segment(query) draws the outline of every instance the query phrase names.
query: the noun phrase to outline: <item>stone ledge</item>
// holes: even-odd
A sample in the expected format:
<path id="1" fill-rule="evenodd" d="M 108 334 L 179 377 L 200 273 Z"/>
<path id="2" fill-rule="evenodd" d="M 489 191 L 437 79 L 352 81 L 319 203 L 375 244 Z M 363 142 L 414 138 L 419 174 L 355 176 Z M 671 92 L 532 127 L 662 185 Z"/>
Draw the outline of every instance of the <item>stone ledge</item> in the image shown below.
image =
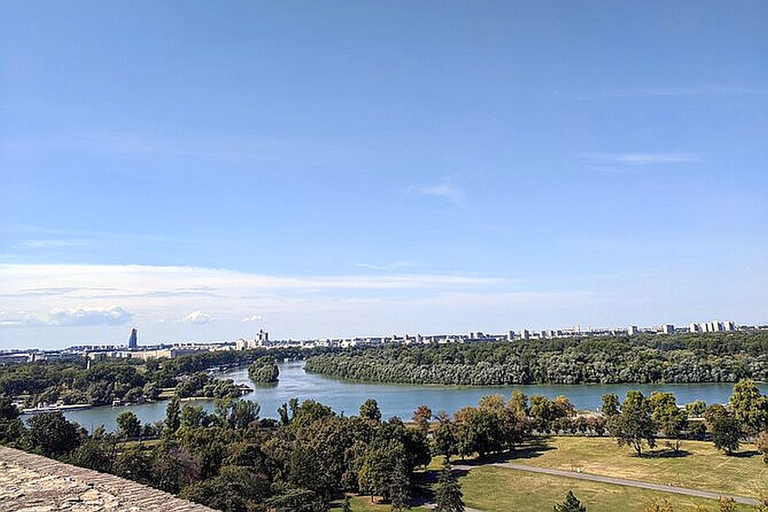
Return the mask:
<path id="1" fill-rule="evenodd" d="M 112 475 L 74 466 L 0 445 L 0 512 L 51 512 L 55 511 L 88 512 L 106 511 L 117 512 L 214 512 L 213 509 L 181 499 L 165 492 Z"/>

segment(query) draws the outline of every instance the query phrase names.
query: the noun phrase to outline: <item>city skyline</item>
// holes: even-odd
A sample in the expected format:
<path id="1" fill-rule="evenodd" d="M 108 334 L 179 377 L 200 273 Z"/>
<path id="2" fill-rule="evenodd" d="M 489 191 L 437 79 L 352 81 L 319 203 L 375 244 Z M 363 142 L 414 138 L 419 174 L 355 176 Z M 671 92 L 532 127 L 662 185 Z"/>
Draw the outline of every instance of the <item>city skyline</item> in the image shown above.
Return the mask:
<path id="1" fill-rule="evenodd" d="M 44 0 L 0 5 L 0 289 L 0 348 L 38 346 L 42 348 L 124 339 L 127 328 L 138 324 L 144 341 L 234 339 L 263 328 L 277 339 L 344 336 L 351 333 L 503 331 L 516 326 L 539 330 L 555 325 L 648 325 L 731 318 L 750 325 L 764 322 L 768 304 L 768 68 L 767 5 L 762 2 L 596 4 L 496 2 L 387 4 L 334 2 L 185 4 L 141 1 L 126 5 L 85 1 L 74 7 Z"/>

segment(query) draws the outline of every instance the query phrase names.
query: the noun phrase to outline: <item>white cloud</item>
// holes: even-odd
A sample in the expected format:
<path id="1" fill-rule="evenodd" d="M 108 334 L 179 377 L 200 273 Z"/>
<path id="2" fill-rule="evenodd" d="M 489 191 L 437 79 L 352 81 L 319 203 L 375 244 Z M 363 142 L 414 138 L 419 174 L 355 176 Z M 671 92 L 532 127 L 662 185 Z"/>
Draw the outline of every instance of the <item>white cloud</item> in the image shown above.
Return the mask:
<path id="1" fill-rule="evenodd" d="M 579 153 L 580 158 L 588 162 L 603 164 L 636 165 L 653 165 L 672 164 L 691 163 L 699 160 L 695 155 L 684 153 L 612 153 L 590 152 Z"/>
<path id="2" fill-rule="evenodd" d="M 262 315 L 255 314 L 253 315 L 244 317 L 241 321 L 244 322 L 261 322 L 263 318 Z"/>
<path id="3" fill-rule="evenodd" d="M 211 322 L 214 318 L 209 314 L 205 313 L 201 311 L 195 311 L 181 319 L 182 322 L 186 322 L 198 325 L 206 324 Z"/>
<path id="4" fill-rule="evenodd" d="M 437 197 L 446 199 L 456 205 L 462 205 L 465 201 L 465 195 L 463 191 L 455 185 L 448 183 L 442 183 L 437 185 L 418 188 L 419 192 L 424 195 Z"/>
<path id="5" fill-rule="evenodd" d="M 124 325 L 131 322 L 135 315 L 120 305 L 107 308 L 95 308 L 83 307 L 72 309 L 55 309 L 46 314 L 38 315 L 32 314 L 22 310 L 14 318 L 9 318 L 7 314 L 0 314 L 0 326 L 13 327 L 48 326 L 111 326 Z"/>
<path id="6" fill-rule="evenodd" d="M 362 268 L 374 270 L 385 271 L 391 272 L 392 271 L 401 270 L 401 269 L 414 266 L 414 263 L 406 261 L 401 260 L 390 263 L 379 265 L 364 263 L 360 263 L 356 264 L 357 267 Z"/>
<path id="7" fill-rule="evenodd" d="M 28 240 L 24 240 L 17 245 L 20 247 L 42 249 L 50 249 L 81 246 L 88 244 L 89 240 L 77 239 L 32 239 Z"/>

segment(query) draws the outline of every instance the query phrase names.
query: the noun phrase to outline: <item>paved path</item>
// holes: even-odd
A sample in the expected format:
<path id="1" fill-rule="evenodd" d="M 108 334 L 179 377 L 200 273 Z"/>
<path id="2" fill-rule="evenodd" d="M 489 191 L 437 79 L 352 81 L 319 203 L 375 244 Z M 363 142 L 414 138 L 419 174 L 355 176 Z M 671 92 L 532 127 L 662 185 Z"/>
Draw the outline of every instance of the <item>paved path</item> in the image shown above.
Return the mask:
<path id="1" fill-rule="evenodd" d="M 717 499 L 722 496 L 727 496 L 731 497 L 738 503 L 749 505 L 757 505 L 757 499 L 739 496 L 731 496 L 726 494 L 652 483 L 640 481 L 562 470 L 511 463 L 491 463 L 490 465 L 523 471 L 546 474 L 550 475 L 617 485 L 641 488 L 669 493 L 674 493 L 697 497 L 713 499 Z M 467 471 L 480 466 L 464 465 L 454 465 L 454 469 L 459 469 Z"/>

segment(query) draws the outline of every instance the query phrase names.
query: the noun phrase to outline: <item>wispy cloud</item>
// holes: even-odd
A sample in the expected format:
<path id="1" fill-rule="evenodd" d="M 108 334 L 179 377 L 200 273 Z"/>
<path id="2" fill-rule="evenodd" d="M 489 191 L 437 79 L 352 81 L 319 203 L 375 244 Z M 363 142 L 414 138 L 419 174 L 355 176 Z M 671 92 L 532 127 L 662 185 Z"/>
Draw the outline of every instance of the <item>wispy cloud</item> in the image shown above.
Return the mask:
<path id="1" fill-rule="evenodd" d="M 399 271 L 405 268 L 412 267 L 414 266 L 414 263 L 407 261 L 401 260 L 386 264 L 378 264 L 359 263 L 355 265 L 358 267 L 373 270 L 392 272 L 395 271 Z"/>
<path id="2" fill-rule="evenodd" d="M 44 249 L 49 249 L 69 247 L 84 246 L 88 244 L 90 240 L 80 239 L 32 239 L 30 240 L 25 240 L 16 245 L 18 247 Z"/>
<path id="3" fill-rule="evenodd" d="M 655 165 L 692 163 L 700 160 L 696 155 L 685 153 L 615 153 L 593 152 L 583 152 L 578 155 L 581 160 L 588 162 L 600 164 L 641 165 Z"/>
<path id="4" fill-rule="evenodd" d="M 247 316 L 243 318 L 242 319 L 241 321 L 245 323 L 250 322 L 261 322 L 263 319 L 262 315 L 256 314 L 248 316 Z"/>
<path id="5" fill-rule="evenodd" d="M 458 206 L 464 205 L 466 197 L 463 191 L 457 185 L 446 182 L 435 185 L 420 187 L 416 189 L 420 194 L 445 199 Z"/>
<path id="6" fill-rule="evenodd" d="M 94 308 L 84 307 L 72 309 L 55 309 L 44 315 L 37 315 L 22 311 L 12 317 L 5 313 L 0 314 L 0 326 L 13 327 L 48 326 L 111 326 L 124 325 L 130 323 L 134 317 L 133 313 L 121 306 L 115 306 L 107 308 Z"/>

